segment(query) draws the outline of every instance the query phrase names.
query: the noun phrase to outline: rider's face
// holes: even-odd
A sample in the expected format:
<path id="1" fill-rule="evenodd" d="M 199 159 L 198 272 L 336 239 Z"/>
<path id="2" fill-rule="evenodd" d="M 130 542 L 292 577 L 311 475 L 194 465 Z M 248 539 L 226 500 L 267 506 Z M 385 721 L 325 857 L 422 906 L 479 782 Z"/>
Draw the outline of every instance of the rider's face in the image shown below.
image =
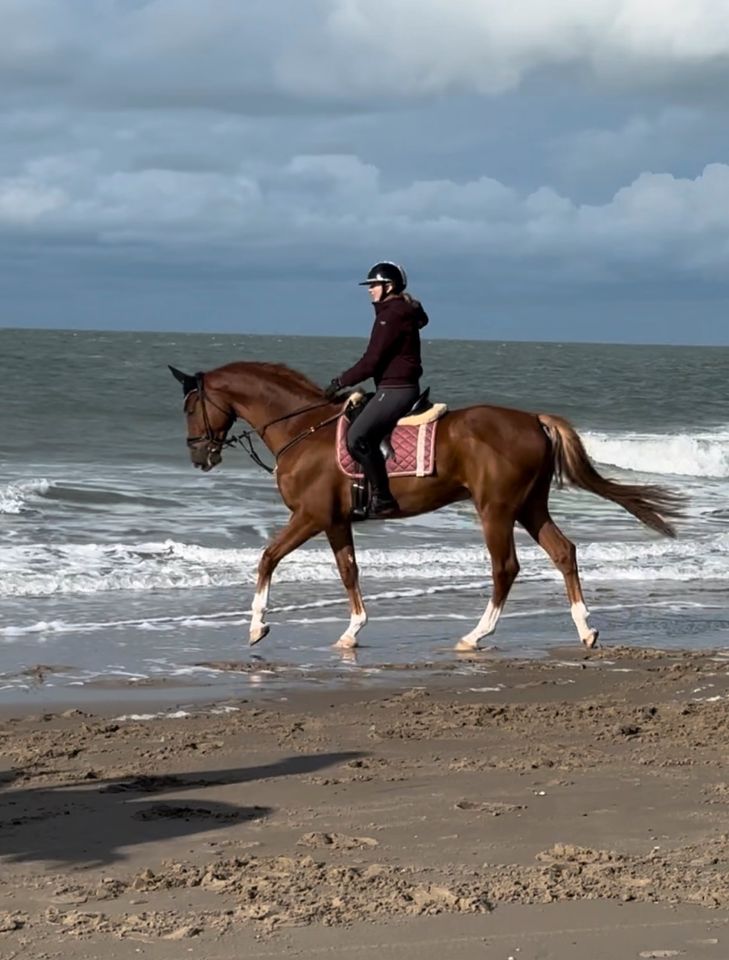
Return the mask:
<path id="1" fill-rule="evenodd" d="M 387 291 L 385 285 L 381 284 L 373 284 L 368 286 L 368 289 L 372 302 L 377 303 L 385 296 Z M 389 284 L 386 286 L 389 288 Z"/>

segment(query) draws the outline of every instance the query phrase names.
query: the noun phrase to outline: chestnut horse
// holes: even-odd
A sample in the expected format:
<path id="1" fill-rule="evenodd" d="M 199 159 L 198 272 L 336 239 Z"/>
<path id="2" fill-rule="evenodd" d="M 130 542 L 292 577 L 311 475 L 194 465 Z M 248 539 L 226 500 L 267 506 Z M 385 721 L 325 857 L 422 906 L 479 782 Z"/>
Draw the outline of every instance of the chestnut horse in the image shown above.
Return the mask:
<path id="1" fill-rule="evenodd" d="M 551 480 L 564 481 L 618 504 L 650 528 L 666 536 L 676 536 L 670 520 L 680 518 L 682 497 L 657 486 L 623 484 L 601 476 L 592 464 L 575 429 L 561 417 L 479 404 L 449 412 L 438 422 L 435 476 L 394 478 L 391 485 L 403 518 L 429 512 L 451 503 L 473 499 L 492 564 L 493 594 L 477 626 L 457 642 L 458 651 L 472 651 L 494 630 L 519 567 L 514 543 L 514 526 L 517 521 L 546 552 L 564 578 L 572 617 L 583 645 L 594 647 L 599 632 L 590 626 L 579 578 L 575 548 L 550 517 L 548 502 Z M 252 456 L 260 463 L 249 438 L 256 433 L 276 460 L 275 476 L 282 499 L 291 512 L 290 520 L 262 552 L 252 609 L 250 644 L 258 643 L 270 631 L 265 619 L 272 576 L 281 559 L 322 531 L 326 534 L 349 599 L 351 621 L 336 646 L 353 648 L 367 617 L 359 585 L 351 521 L 351 482 L 339 469 L 335 453 L 336 420 L 343 401 L 327 402 L 320 387 L 298 372 L 279 364 L 237 361 L 194 377 L 170 368 L 183 385 L 188 447 L 193 464 L 207 472 L 219 463 L 224 445 L 245 441 Z M 238 418 L 253 428 L 232 439 L 228 434 Z"/>

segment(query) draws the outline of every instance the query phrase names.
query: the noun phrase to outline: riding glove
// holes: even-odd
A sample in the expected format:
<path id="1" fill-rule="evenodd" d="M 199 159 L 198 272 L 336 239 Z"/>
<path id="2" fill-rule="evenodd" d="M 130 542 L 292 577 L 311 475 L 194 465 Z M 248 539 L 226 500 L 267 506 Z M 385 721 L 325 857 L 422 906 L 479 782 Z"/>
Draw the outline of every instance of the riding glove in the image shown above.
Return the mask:
<path id="1" fill-rule="evenodd" d="M 341 384 L 338 378 L 334 378 L 324 390 L 324 395 L 327 400 L 332 400 L 339 392 L 342 389 Z"/>

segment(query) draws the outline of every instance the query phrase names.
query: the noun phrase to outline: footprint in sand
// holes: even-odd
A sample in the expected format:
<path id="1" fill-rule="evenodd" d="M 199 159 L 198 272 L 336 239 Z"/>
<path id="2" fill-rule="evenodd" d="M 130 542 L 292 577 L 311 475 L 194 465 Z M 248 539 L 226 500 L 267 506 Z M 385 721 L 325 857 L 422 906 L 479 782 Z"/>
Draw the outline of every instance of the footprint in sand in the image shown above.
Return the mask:
<path id="1" fill-rule="evenodd" d="M 524 805 L 495 802 L 483 802 L 464 799 L 455 802 L 455 807 L 460 810 L 487 813 L 492 816 L 499 816 L 507 813 L 516 812 L 526 809 Z"/>
<path id="2" fill-rule="evenodd" d="M 368 837 L 354 837 L 336 833 L 311 832 L 303 835 L 296 844 L 300 846 L 319 848 L 325 847 L 331 849 L 348 850 L 378 847 L 378 840 Z"/>

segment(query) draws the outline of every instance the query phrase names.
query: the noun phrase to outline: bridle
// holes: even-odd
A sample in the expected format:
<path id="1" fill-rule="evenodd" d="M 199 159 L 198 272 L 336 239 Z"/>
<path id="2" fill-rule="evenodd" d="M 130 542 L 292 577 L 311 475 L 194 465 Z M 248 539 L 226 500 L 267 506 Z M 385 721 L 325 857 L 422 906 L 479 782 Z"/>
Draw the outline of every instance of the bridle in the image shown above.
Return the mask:
<path id="1" fill-rule="evenodd" d="M 289 441 L 274 454 L 276 464 L 272 468 L 262 460 L 254 448 L 252 438 L 255 434 L 262 440 L 267 429 L 276 424 L 329 405 L 331 401 L 327 400 L 303 407 L 268 421 L 260 430 L 248 429 L 235 436 L 227 437 L 225 435 L 235 421 L 239 419 L 233 408 L 226 409 L 211 399 L 205 390 L 203 373 L 195 373 L 196 387 L 186 394 L 185 403 L 192 392 L 197 392 L 202 412 L 203 423 L 205 430 L 204 434 L 186 439 L 187 446 L 192 448 L 203 443 L 207 444 L 209 453 L 215 452 L 219 454 L 223 447 L 239 444 L 243 447 L 254 462 L 270 474 L 274 474 L 278 467 L 278 461 L 283 454 L 302 440 L 338 419 L 341 414 L 341 410 L 317 424 L 306 429 Z M 232 419 L 230 425 L 216 435 L 212 428 L 208 413 L 208 404 Z"/>

